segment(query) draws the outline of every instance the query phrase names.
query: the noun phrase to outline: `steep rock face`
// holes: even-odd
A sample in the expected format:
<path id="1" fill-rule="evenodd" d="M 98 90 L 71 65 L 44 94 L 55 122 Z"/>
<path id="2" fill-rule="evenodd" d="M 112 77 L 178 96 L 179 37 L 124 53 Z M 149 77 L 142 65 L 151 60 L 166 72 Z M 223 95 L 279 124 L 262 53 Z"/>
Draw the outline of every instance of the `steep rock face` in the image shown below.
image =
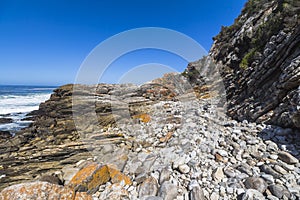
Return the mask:
<path id="1" fill-rule="evenodd" d="M 300 2 L 291 0 L 278 0 L 266 1 L 250 0 L 245 6 L 241 14 L 230 27 L 222 27 L 221 33 L 214 38 L 214 43 L 209 54 L 219 65 L 226 89 L 228 102 L 228 114 L 234 118 L 240 120 L 248 119 L 247 120 L 260 122 L 264 121 L 268 123 L 278 125 L 283 127 L 300 128 L 300 28 L 299 24 L 300 18 Z"/>

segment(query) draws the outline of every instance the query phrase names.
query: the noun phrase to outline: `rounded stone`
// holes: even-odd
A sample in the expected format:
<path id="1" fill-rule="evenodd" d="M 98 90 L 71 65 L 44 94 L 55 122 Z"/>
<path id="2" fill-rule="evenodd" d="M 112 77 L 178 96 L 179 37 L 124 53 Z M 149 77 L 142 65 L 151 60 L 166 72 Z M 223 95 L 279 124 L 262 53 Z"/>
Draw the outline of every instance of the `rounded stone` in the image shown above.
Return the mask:
<path id="1" fill-rule="evenodd" d="M 186 174 L 190 172 L 190 167 L 188 165 L 184 164 L 185 165 L 180 165 L 178 168 L 181 173 Z"/>
<path id="2" fill-rule="evenodd" d="M 267 184 L 266 183 L 262 178 L 254 177 L 249 177 L 248 179 L 247 177 L 244 183 L 244 184 L 247 189 L 254 189 L 262 193 L 264 193 L 267 188 Z"/>

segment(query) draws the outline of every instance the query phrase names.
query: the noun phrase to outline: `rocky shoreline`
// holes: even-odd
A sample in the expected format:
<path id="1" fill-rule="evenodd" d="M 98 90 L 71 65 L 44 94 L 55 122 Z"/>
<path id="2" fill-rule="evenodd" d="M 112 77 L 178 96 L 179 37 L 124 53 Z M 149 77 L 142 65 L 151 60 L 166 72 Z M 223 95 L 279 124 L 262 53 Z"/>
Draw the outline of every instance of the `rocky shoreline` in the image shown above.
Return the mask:
<path id="1" fill-rule="evenodd" d="M 21 182 L 21 186 L 31 188 L 26 184 L 38 184 L 29 190 L 33 194 L 34 188 L 45 187 L 41 181 L 47 181 L 52 180 L 46 192 L 50 194 L 54 187 L 58 187 L 58 191 L 71 187 L 72 178 L 82 170 L 86 170 L 92 174 L 98 171 L 94 169 L 90 171 L 89 167 L 92 163 L 101 169 L 105 166 L 111 166 L 120 173 L 121 181 L 116 181 L 112 178 L 102 180 L 105 175 L 101 175 L 96 185 L 92 188 L 79 186 L 87 181 L 94 181 L 96 176 L 89 177 L 74 184 L 75 191 L 81 195 L 91 195 L 83 198 L 106 199 L 245 199 L 296 199 L 300 197 L 299 131 L 291 129 L 261 124 L 251 123 L 246 121 L 240 122 L 227 118 L 222 112 L 215 112 L 219 109 L 213 98 L 203 98 L 198 99 L 186 97 L 180 102 L 162 88 L 150 86 L 139 87 L 132 85 L 104 85 L 99 85 L 97 96 L 99 100 L 96 108 L 101 128 L 87 127 L 84 139 L 79 135 L 72 120 L 72 108 L 71 104 L 72 85 L 68 85 L 58 88 L 48 101 L 40 106 L 32 126 L 24 130 L 9 141 L 1 141 L 1 189 L 5 188 L 0 194 L 3 199 L 14 199 L 14 194 L 10 191 L 18 191 L 16 184 Z M 131 118 L 126 120 L 133 120 L 134 124 L 129 124 L 120 117 L 114 116 L 115 122 L 111 121 L 112 117 L 111 107 L 106 102 L 110 96 L 109 92 L 117 92 L 119 97 L 128 98 L 132 101 Z M 26 183 L 34 180 L 38 181 L 33 183 Z M 128 124 L 122 128 L 123 123 Z M 132 95 L 127 95 L 130 90 Z"/>
<path id="2" fill-rule="evenodd" d="M 94 86 L 67 84 L 56 89 L 48 100 L 40 105 L 38 110 L 30 113 L 33 124 L 12 136 L 1 132 L 0 143 L 0 200 L 29 199 L 88 199 L 171 200 L 197 200 L 240 199 L 244 200 L 265 199 L 273 200 L 282 199 L 300 199 L 300 125 L 299 110 L 300 106 L 299 57 L 299 6 L 297 1 L 259 1 L 249 0 L 241 14 L 232 26 L 223 28 L 217 37 L 208 57 L 189 64 L 186 70 L 181 74 L 167 74 L 163 77 L 141 86 L 130 84 L 101 84 Z M 220 71 L 223 80 L 215 80 L 213 68 L 207 66 L 207 60 L 211 60 Z M 208 80 L 201 72 L 212 74 L 214 80 Z M 273 27 L 277 20 L 284 25 Z"/>

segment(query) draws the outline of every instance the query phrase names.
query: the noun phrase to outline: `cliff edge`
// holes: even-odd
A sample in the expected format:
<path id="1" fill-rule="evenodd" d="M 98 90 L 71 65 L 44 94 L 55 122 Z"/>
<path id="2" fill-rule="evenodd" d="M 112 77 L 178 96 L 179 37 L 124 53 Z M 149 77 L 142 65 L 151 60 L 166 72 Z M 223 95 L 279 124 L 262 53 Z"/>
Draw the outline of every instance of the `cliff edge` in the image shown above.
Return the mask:
<path id="1" fill-rule="evenodd" d="M 292 0 L 250 0 L 246 4 L 240 16 L 236 19 L 234 24 L 228 27 L 222 27 L 221 31 L 214 39 L 214 43 L 210 51 L 210 56 L 214 59 L 216 63 L 221 64 L 220 70 L 223 77 L 227 95 L 228 105 L 228 114 L 235 119 L 269 123 L 283 127 L 300 128 L 300 28 L 299 24 L 300 18 L 300 1 Z"/>

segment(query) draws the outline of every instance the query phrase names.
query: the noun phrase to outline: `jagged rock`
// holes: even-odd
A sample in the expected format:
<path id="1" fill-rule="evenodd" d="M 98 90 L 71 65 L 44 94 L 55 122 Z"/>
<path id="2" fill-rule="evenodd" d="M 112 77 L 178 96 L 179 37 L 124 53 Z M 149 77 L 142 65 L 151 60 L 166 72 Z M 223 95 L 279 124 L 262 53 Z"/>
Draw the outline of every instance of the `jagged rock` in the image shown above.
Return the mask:
<path id="1" fill-rule="evenodd" d="M 110 164 L 111 165 L 106 165 L 106 166 L 108 169 L 109 175 L 112 183 L 118 183 L 123 182 L 124 185 L 131 185 L 132 183 L 132 182 L 129 177 L 123 174 L 118 170 L 117 171 L 116 167 Z"/>
<path id="2" fill-rule="evenodd" d="M 147 173 L 140 173 L 140 174 L 136 176 L 134 180 L 138 183 L 136 184 L 139 184 L 146 180 L 148 176 Z"/>
<path id="3" fill-rule="evenodd" d="M 190 191 L 190 200 L 206 200 L 206 199 L 202 190 L 200 187 L 194 187 L 192 191 Z"/>
<path id="4" fill-rule="evenodd" d="M 200 187 L 198 183 L 194 182 L 191 182 L 189 186 L 190 191 L 189 196 L 190 200 L 206 200 L 205 196 L 204 195 L 203 191 Z"/>
<path id="5" fill-rule="evenodd" d="M 177 169 L 180 165 L 184 165 L 185 163 L 185 158 L 184 157 L 180 157 L 174 161 L 173 164 L 173 169 Z"/>
<path id="6" fill-rule="evenodd" d="M 67 184 L 65 185 L 69 184 L 69 183 L 71 180 L 80 169 L 78 168 L 70 167 L 66 167 L 62 169 L 64 184 Z"/>
<path id="7" fill-rule="evenodd" d="M 165 181 L 160 187 L 159 192 L 160 193 L 158 193 L 160 197 L 161 197 L 165 200 L 172 200 L 176 199 L 178 193 L 177 188 L 176 186 L 171 183 L 167 181 Z"/>
<path id="8" fill-rule="evenodd" d="M 215 156 L 216 161 L 221 162 L 227 163 L 225 162 L 227 162 L 226 159 L 223 159 L 225 158 L 218 153 L 216 153 Z"/>
<path id="9" fill-rule="evenodd" d="M 216 168 L 213 172 L 213 177 L 215 181 L 219 182 L 223 181 L 222 180 L 225 176 L 223 170 L 223 168 L 220 167 Z"/>
<path id="10" fill-rule="evenodd" d="M 99 197 L 99 199 L 116 200 L 130 200 L 129 197 L 128 193 L 123 187 L 123 186 L 118 183 L 117 184 L 113 184 L 108 187 L 103 191 Z"/>
<path id="11" fill-rule="evenodd" d="M 140 198 L 146 196 L 156 196 L 158 192 L 158 185 L 157 180 L 153 177 L 149 177 L 140 185 L 139 192 L 139 196 Z"/>
<path id="12" fill-rule="evenodd" d="M 96 163 L 89 163 L 79 171 L 75 175 L 71 180 L 68 185 L 69 186 L 77 191 L 91 191 L 95 192 L 98 188 L 101 185 L 109 181 L 110 177 L 109 172 L 107 166 L 103 166 Z"/>
<path id="13" fill-rule="evenodd" d="M 111 165 L 101 165 L 97 163 L 89 163 L 81 169 L 71 180 L 68 184 L 71 188 L 73 188 L 77 191 L 86 191 L 89 193 L 94 193 L 98 189 L 100 185 L 107 183 L 109 180 L 113 183 L 118 183 L 123 182 L 124 185 L 129 185 L 132 183 L 129 177 L 126 176 L 116 169 Z"/>
<path id="14" fill-rule="evenodd" d="M 79 192 L 75 193 L 71 188 L 60 186 L 56 184 L 52 184 L 47 182 L 34 182 L 30 183 L 26 183 L 15 185 L 8 187 L 1 191 L 0 195 L 0 199 L 3 200 L 25 200 L 32 199 L 55 200 L 67 200 L 71 199 L 80 200 L 92 200 L 91 196 L 83 192 Z"/>
<path id="15" fill-rule="evenodd" d="M 163 168 L 160 173 L 159 184 L 161 184 L 166 181 L 169 181 L 171 173 L 167 168 Z"/>

